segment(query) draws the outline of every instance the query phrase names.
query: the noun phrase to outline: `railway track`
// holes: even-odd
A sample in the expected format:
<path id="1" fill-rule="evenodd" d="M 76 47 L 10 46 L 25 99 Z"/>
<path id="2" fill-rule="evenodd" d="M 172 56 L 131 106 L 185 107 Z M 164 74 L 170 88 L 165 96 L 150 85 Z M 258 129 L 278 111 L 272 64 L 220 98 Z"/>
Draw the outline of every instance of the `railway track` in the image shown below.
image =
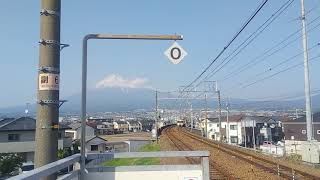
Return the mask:
<path id="1" fill-rule="evenodd" d="M 216 164 L 211 158 L 209 163 L 210 175 L 210 179 L 213 180 L 223 180 L 227 179 L 229 180 L 238 179 L 233 176 L 227 173 Z M 189 146 L 181 141 L 172 133 L 170 133 L 170 131 L 172 127 L 168 127 L 170 128 L 166 128 L 163 133 L 166 134 L 169 140 L 178 150 L 183 151 L 190 151 L 194 150 Z M 199 164 L 199 160 L 194 158 L 186 158 L 189 163 L 192 164 Z"/>
<path id="2" fill-rule="evenodd" d="M 277 162 L 272 161 L 268 159 L 264 158 L 258 154 L 253 154 L 245 151 L 236 147 L 233 147 L 229 145 L 221 143 L 206 139 L 202 137 L 189 132 L 185 130 L 180 130 L 179 133 L 181 133 L 185 136 L 198 141 L 212 148 L 218 149 L 218 150 L 228 154 L 236 158 L 253 165 L 254 166 L 267 172 L 272 173 L 280 177 L 282 177 L 286 179 L 320 179 L 318 176 L 302 171 L 298 169 L 292 168 Z"/>

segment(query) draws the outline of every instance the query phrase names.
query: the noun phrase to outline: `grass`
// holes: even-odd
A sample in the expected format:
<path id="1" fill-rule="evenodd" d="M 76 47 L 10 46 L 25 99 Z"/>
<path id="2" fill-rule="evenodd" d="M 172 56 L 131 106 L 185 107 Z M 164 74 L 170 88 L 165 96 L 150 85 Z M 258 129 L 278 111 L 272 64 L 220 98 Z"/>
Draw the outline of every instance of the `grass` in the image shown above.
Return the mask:
<path id="1" fill-rule="evenodd" d="M 160 159 L 158 158 L 125 158 L 123 159 L 115 159 L 103 162 L 101 165 L 104 166 L 126 166 L 143 165 L 155 165 L 160 164 Z M 153 143 L 151 143 L 144 146 L 139 149 L 139 152 L 147 152 L 156 151 L 160 151 L 160 147 L 159 144 Z"/>

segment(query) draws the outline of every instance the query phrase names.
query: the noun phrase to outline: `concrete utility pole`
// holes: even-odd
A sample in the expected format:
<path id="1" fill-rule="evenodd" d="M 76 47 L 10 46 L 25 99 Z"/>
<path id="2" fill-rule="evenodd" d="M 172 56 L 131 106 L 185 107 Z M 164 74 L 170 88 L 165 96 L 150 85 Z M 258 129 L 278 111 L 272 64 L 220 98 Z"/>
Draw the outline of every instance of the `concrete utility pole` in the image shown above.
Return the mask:
<path id="1" fill-rule="evenodd" d="M 192 132 L 193 128 L 193 123 L 194 125 L 193 119 L 192 106 L 191 102 L 190 105 L 190 118 L 191 126 L 189 127 L 191 127 L 190 131 Z"/>
<path id="2" fill-rule="evenodd" d="M 252 129 L 253 133 L 253 149 L 256 150 L 256 146 L 255 137 L 256 139 L 255 134 L 255 120 L 253 120 L 252 123 L 252 127 L 253 131 Z"/>
<path id="3" fill-rule="evenodd" d="M 205 94 L 205 137 L 208 138 L 208 124 L 207 109 L 207 94 Z"/>
<path id="4" fill-rule="evenodd" d="M 227 143 L 230 143 L 230 139 L 229 130 L 230 126 L 229 125 L 229 98 L 226 105 L 227 111 L 227 126 L 226 131 L 227 139 Z"/>
<path id="5" fill-rule="evenodd" d="M 221 129 L 222 131 L 221 122 L 221 103 L 220 90 L 218 90 L 217 80 L 216 82 L 215 80 L 215 87 L 218 98 L 218 110 L 219 126 L 219 141 L 222 141 L 222 134 Z"/>
<path id="6" fill-rule="evenodd" d="M 302 15 L 301 19 L 302 23 L 303 45 L 304 53 L 304 77 L 305 81 L 304 88 L 305 86 L 306 112 L 306 120 L 307 128 L 306 126 L 307 132 L 307 140 L 310 141 L 313 139 L 312 124 L 312 112 L 311 105 L 310 86 L 309 68 L 308 49 L 307 37 L 306 24 L 306 17 L 305 13 L 304 0 L 301 0 L 301 5 Z"/>
<path id="7" fill-rule="evenodd" d="M 245 134 L 244 139 L 244 144 L 246 148 L 247 146 L 247 140 L 246 127 L 247 121 L 244 121 L 244 136 Z"/>
<path id="8" fill-rule="evenodd" d="M 59 110 L 59 85 L 60 63 L 60 20 L 61 0 L 41 0 L 40 25 L 40 39 L 39 56 L 38 89 L 37 97 L 38 101 L 36 121 L 36 134 L 35 139 L 36 143 L 35 152 L 35 166 L 40 167 L 57 160 L 58 140 L 58 132 L 59 124 L 58 126 Z M 43 178 L 46 179 L 56 179 L 56 174 Z"/>
<path id="9" fill-rule="evenodd" d="M 156 101 L 155 105 L 156 115 L 155 122 L 156 136 L 156 143 L 158 143 L 158 120 L 159 116 L 158 109 L 158 92 L 156 89 L 156 98 L 155 96 L 156 100 L 154 101 Z"/>

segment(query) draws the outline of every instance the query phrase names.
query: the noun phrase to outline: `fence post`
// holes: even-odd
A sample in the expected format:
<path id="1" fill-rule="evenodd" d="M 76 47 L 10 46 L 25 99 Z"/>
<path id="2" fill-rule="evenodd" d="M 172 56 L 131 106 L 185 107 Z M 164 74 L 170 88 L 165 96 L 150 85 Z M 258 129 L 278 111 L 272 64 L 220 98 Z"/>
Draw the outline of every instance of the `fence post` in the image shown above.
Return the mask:
<path id="1" fill-rule="evenodd" d="M 292 169 L 292 180 L 295 180 L 295 172 L 293 168 Z"/>
<path id="2" fill-rule="evenodd" d="M 210 180 L 209 167 L 209 158 L 207 157 L 201 157 L 201 162 L 203 173 L 203 180 Z M 213 178 L 212 176 L 211 178 Z"/>

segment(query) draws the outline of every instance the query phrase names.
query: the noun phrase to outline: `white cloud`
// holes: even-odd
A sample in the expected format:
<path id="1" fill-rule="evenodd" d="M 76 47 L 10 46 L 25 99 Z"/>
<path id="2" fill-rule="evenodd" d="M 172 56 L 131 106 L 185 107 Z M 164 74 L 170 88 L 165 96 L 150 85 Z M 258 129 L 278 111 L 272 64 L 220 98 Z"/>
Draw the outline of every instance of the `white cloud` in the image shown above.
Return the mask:
<path id="1" fill-rule="evenodd" d="M 97 83 L 95 87 L 98 89 L 100 89 L 108 87 L 112 87 L 129 88 L 151 88 L 150 84 L 149 86 L 148 83 L 148 79 L 144 78 L 140 78 L 128 79 L 122 77 L 122 76 L 116 74 L 113 74 L 109 75 Z"/>

